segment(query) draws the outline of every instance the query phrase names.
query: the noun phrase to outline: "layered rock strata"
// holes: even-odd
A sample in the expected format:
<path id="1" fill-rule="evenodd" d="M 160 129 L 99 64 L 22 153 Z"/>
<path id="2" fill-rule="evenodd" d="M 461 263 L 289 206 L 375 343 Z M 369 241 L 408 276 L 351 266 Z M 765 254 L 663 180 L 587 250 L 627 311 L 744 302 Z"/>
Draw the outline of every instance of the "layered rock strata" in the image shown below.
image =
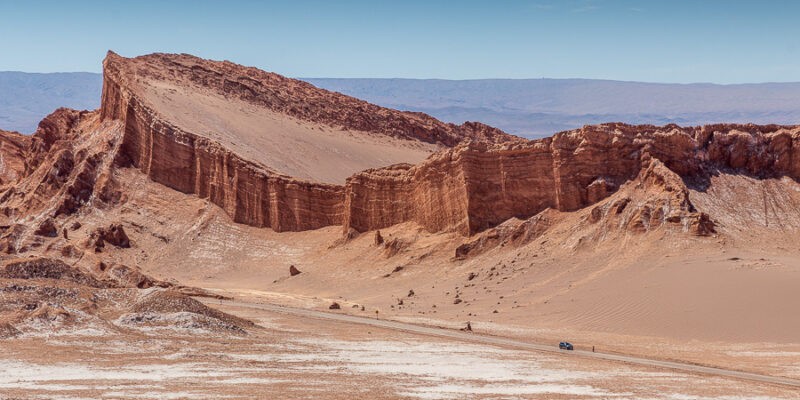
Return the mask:
<path id="1" fill-rule="evenodd" d="M 25 150 L 29 147 L 30 137 L 14 132 L 9 132 L 0 130 L 0 186 L 15 182 L 25 171 Z"/>
<path id="2" fill-rule="evenodd" d="M 496 128 L 477 122 L 467 122 L 461 125 L 445 123 L 423 113 L 402 111 L 381 107 L 356 98 L 318 88 L 308 83 L 258 69 L 239 65 L 226 61 L 220 62 L 207 60 L 185 54 L 163 54 L 159 53 L 133 58 L 124 58 L 110 51 L 104 62 L 104 87 L 116 86 L 115 90 L 131 88 L 131 80 L 143 78 L 204 87 L 231 98 L 242 100 L 260 107 L 303 120 L 363 132 L 371 132 L 394 137 L 453 146 L 466 139 L 485 142 L 500 143 L 520 139 Z M 112 93 L 104 89 L 103 102 L 104 117 L 110 117 L 121 105 L 119 96 L 106 96 Z"/>
<path id="3" fill-rule="evenodd" d="M 451 230 L 470 235 L 496 225 L 512 217 L 526 219 L 548 208 L 564 211 L 573 211 L 598 202 L 616 191 L 623 184 L 634 179 L 656 159 L 680 180 L 701 187 L 709 175 L 723 171 L 745 174 L 761 178 L 787 176 L 796 180 L 800 179 L 800 127 L 737 125 L 714 125 L 694 128 L 639 126 L 620 124 L 605 124 L 557 134 L 553 137 L 521 144 L 488 145 L 468 143 L 436 155 L 416 166 L 399 166 L 365 171 L 350 178 L 346 186 L 344 228 L 360 231 L 378 229 L 401 222 L 414 221 L 431 231 Z M 688 213 L 693 211 L 688 201 L 682 205 Z M 647 179 L 654 175 L 648 174 L 640 178 Z M 663 190 L 675 190 L 670 185 Z"/>
<path id="4" fill-rule="evenodd" d="M 800 179 L 800 128 L 779 126 L 715 125 L 691 128 L 604 124 L 561 133 L 542 140 L 524 141 L 480 124 L 448 125 L 424 115 L 389 110 L 277 75 L 225 62 L 212 62 L 189 56 L 157 54 L 128 60 L 111 53 L 106 60 L 101 119 L 122 121 L 123 137 L 116 163 L 135 166 L 153 180 L 180 191 L 204 197 L 223 208 L 236 222 L 283 231 L 309 230 L 332 225 L 343 225 L 345 232 L 375 230 L 411 220 L 430 231 L 454 231 L 468 236 L 495 226 L 511 218 L 527 219 L 546 209 L 574 211 L 602 201 L 627 183 L 653 175 L 639 175 L 658 159 L 660 167 L 700 189 L 708 175 L 723 170 L 759 177 L 785 176 Z M 216 141 L 185 130 L 162 117 L 137 94 L 135 81 L 144 77 L 168 80 L 175 84 L 198 85 L 236 99 L 305 120 L 392 136 L 456 146 L 433 155 L 418 165 L 403 164 L 365 170 L 350 177 L 344 186 L 311 182 L 280 174 L 267 166 L 244 159 Z M 688 201 L 677 205 L 689 213 L 695 212 Z"/>
<path id="5" fill-rule="evenodd" d="M 341 223 L 343 191 L 341 186 L 303 181 L 279 174 L 265 167 L 243 159 L 212 140 L 185 131 L 158 116 L 158 112 L 149 108 L 131 91 L 126 90 L 125 82 L 133 77 L 123 75 L 117 64 L 118 59 L 111 55 L 106 61 L 101 114 L 101 118 L 124 121 L 124 137 L 118 158 L 118 164 L 135 166 L 153 180 L 176 190 L 206 198 L 224 209 L 236 222 L 259 227 L 268 227 L 277 231 L 294 231 L 315 229 Z"/>

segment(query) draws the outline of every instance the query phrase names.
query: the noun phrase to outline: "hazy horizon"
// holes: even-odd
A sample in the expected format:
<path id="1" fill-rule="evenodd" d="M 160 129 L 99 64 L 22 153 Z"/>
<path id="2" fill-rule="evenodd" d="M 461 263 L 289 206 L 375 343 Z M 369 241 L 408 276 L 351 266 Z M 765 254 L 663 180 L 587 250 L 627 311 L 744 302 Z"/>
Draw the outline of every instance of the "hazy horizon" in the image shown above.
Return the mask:
<path id="1" fill-rule="evenodd" d="M 673 85 L 703 85 L 726 86 L 749 85 L 776 84 L 800 84 L 800 80 L 794 81 L 773 81 L 733 83 L 697 82 L 684 82 L 680 83 L 668 82 L 644 81 L 613 79 L 603 79 L 579 77 L 531 77 L 527 78 L 523 77 L 515 78 L 491 77 L 459 79 L 441 78 L 418 78 L 396 77 L 380 77 L 376 78 L 364 77 L 313 76 L 286 76 L 290 78 L 304 81 L 320 79 L 365 80 L 398 80 L 421 81 L 501 81 L 505 80 L 512 81 L 558 80 L 564 81 L 571 80 L 600 81 L 627 83 L 633 83 Z M 0 73 L 13 73 L 37 75 L 70 74 L 89 74 L 98 76 L 102 76 L 102 72 L 79 71 L 32 72 L 16 70 L 0 70 Z M 278 71 L 267 71 L 272 72 L 283 75 Z"/>
<path id="2" fill-rule="evenodd" d="M 686 0 L 663 3 L 622 0 L 509 1 L 501 4 L 469 0 L 455 4 L 443 1 L 411 1 L 398 4 L 351 0 L 338 2 L 314 1 L 281 2 L 145 1 L 132 3 L 91 0 L 73 3 L 42 0 L 22 3 L 0 3 L 0 12 L 5 18 L 0 34 L 16 39 L 0 42 L 0 70 L 35 72 L 100 72 L 102 59 L 109 48 L 127 57 L 157 52 L 188 53 L 211 59 L 224 59 L 295 77 L 449 79 L 596 79 L 639 82 L 720 84 L 800 81 L 800 28 L 794 18 L 800 14 L 800 3 L 783 1 L 733 2 L 718 0 L 695 2 Z"/>
<path id="3" fill-rule="evenodd" d="M 560 131 L 578 128 L 584 125 L 608 122 L 661 125 L 673 123 L 684 126 L 692 126 L 715 123 L 799 124 L 800 118 L 800 82 L 719 85 L 705 83 L 681 84 L 589 79 L 585 78 L 485 79 L 459 80 L 396 78 L 299 78 L 322 88 L 336 91 L 386 107 L 403 110 L 423 112 L 446 122 L 480 121 L 511 133 L 532 138 L 550 135 Z M 98 73 L 46 73 L 0 72 L 0 91 L 6 95 L 0 99 L 0 129 L 32 133 L 42 118 L 59 107 L 93 109 L 99 107 L 102 76 Z"/>

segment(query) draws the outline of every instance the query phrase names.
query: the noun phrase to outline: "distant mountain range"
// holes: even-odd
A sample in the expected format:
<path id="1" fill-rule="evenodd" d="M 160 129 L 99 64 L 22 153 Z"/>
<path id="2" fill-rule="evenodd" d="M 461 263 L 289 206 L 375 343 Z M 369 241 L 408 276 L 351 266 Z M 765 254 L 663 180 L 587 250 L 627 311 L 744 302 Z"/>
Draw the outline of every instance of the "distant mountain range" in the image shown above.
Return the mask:
<path id="1" fill-rule="evenodd" d="M 543 136 L 584 125 L 615 121 L 633 123 L 695 125 L 720 122 L 800 124 L 800 83 L 773 83 L 726 85 L 704 84 L 666 84 L 580 79 L 513 79 L 452 80 L 303 78 L 314 85 L 363 99 L 384 106 L 404 110 L 421 111 L 448 122 L 479 121 L 498 127 L 508 132 L 530 137 Z M 16 72 L 0 72 L 0 129 L 32 133 L 43 116 L 62 106 L 79 109 L 98 108 L 102 83 L 100 74 L 81 73 L 32 74 Z"/>
<path id="2" fill-rule="evenodd" d="M 0 129 L 30 133 L 34 131 L 42 118 L 60 107 L 66 107 L 78 109 L 95 109 L 99 107 L 102 84 L 102 78 L 100 74 L 90 73 L 48 73 L 44 74 L 16 72 L 0 72 Z"/>
<path id="3" fill-rule="evenodd" d="M 800 83 L 774 83 L 727 85 L 703 84 L 666 84 L 580 79 L 529 79 L 519 80 L 497 79 L 452 81 L 448 80 L 382 79 L 322 79 L 304 79 L 323 88 L 340 92 L 388 107 L 425 112 L 445 121 L 458 122 L 477 120 L 503 129 L 508 132 L 526 136 L 542 136 L 588 124 L 607 122 L 696 125 L 719 122 L 753 123 L 800 124 Z"/>

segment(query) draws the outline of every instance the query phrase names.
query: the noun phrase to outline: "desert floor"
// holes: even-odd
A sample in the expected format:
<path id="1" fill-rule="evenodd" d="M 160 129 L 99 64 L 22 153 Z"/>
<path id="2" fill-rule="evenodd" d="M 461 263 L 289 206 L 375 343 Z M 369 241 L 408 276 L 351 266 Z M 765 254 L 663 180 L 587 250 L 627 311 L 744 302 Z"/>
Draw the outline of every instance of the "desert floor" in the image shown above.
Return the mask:
<path id="1" fill-rule="evenodd" d="M 577 357 L 570 353 L 560 354 L 512 349 L 320 319 L 294 316 L 262 310 L 219 305 L 221 309 L 256 321 L 261 327 L 242 337 L 218 336 L 208 332 L 190 330 L 133 331 L 113 336 L 94 336 L 91 331 L 45 337 L 24 337 L 4 342 L 0 366 L 0 397 L 61 399 L 98 398 L 319 398 L 327 399 L 390 398 L 448 399 L 453 398 L 542 398 L 697 399 L 796 398 L 797 390 L 788 387 Z"/>

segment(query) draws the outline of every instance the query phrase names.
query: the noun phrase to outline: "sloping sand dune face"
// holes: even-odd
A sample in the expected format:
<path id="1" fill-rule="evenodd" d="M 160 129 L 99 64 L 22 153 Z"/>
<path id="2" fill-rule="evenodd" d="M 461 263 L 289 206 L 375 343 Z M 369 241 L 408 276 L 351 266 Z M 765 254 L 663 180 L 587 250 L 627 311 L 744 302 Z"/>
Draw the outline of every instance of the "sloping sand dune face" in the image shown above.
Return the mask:
<path id="1" fill-rule="evenodd" d="M 404 162 L 417 163 L 439 147 L 451 147 L 466 139 L 492 143 L 517 141 L 521 139 L 480 123 L 470 122 L 458 125 L 444 123 L 424 114 L 387 109 L 341 94 L 317 88 L 305 82 L 231 63 L 206 60 L 188 55 L 154 54 L 128 59 L 109 52 L 104 64 L 104 89 L 101 110 L 102 118 L 125 119 L 132 96 L 143 102 L 147 112 L 159 114 L 156 119 L 166 121 L 189 134 L 212 140 L 237 155 L 284 175 L 317 182 L 343 184 L 346 177 L 361 170 Z"/>
<path id="2" fill-rule="evenodd" d="M 3 213 L 9 220 L 0 239 L 0 250 L 17 256 L 42 255 L 64 259 L 71 266 L 99 273 L 130 265 L 165 282 L 175 280 L 251 299 L 326 309 L 336 301 L 339 311 L 458 328 L 470 321 L 474 331 L 517 336 L 547 344 L 568 339 L 584 350 L 598 343 L 599 350 L 677 359 L 798 377 L 798 294 L 798 231 L 799 127 L 722 126 L 684 129 L 610 124 L 563 133 L 533 144 L 511 143 L 499 152 L 474 146 L 470 163 L 453 163 L 468 144 L 429 158 L 425 168 L 401 165 L 366 174 L 377 190 L 346 193 L 345 186 L 308 181 L 342 178 L 350 170 L 424 155 L 436 145 L 450 146 L 457 138 L 480 137 L 492 129 L 475 125 L 456 128 L 419 115 L 383 109 L 318 91 L 331 102 L 284 95 L 250 98 L 245 75 L 232 80 L 209 69 L 196 77 L 213 79 L 213 84 L 163 74 L 125 74 L 111 68 L 100 113 L 61 109 L 43 122 L 23 165 L 6 157 L 6 165 L 19 176 L 2 196 Z M 581 387 L 493 389 L 509 383 L 478 379 L 445 376 L 446 389 L 433 384 L 430 396 L 479 391 L 490 396 L 648 396 L 584 382 Z M 393 362 L 368 350 L 357 355 L 367 363 L 331 348 L 354 348 L 338 339 L 310 361 L 344 363 L 359 375 Z M 356 210 L 398 210 L 342 237 L 346 198 L 365 204 Z M 169 312 L 167 318 L 142 315 L 115 318 L 117 325 L 136 326 L 140 322 L 194 325 L 183 312 Z M 98 247 L 95 233 L 112 223 L 129 234 L 129 245 Z M 436 366 L 403 369 L 414 387 L 431 378 L 431 369 L 453 370 L 448 360 Z M 458 233 L 445 228 L 464 220 L 462 212 L 480 216 L 484 221 Z M 430 209 L 430 204 L 447 204 L 450 211 L 415 219 L 409 209 Z M 398 353 L 418 351 L 440 357 L 427 346 L 398 346 L 396 369 L 407 368 Z M 240 354 L 217 342 L 198 345 L 195 352 Z M 415 198 L 396 186 L 415 181 L 424 183 Z M 344 106 L 332 112 L 322 107 L 301 111 L 305 101 Z M 284 355 L 290 362 L 309 350 L 305 341 Z M 246 376 L 246 370 L 236 370 L 237 379 L 286 379 L 277 375 Z M 169 341 L 153 355 L 193 341 Z M 452 189 L 465 194 L 468 187 L 481 196 L 448 196 Z M 353 329 L 340 332 L 349 339 L 365 337 Z M 476 358 L 461 356 L 454 364 L 473 365 Z M 185 380 L 167 390 L 191 387 L 197 381 Z M 382 341 L 363 349 L 390 348 Z M 327 369 L 309 379 L 329 378 Z M 295 345 L 301 337 L 278 338 Z M 424 221 L 441 222 L 426 231 Z M 303 273 L 289 276 L 290 264 Z M 286 78 L 248 70 L 280 81 Z M 151 56 L 173 61 L 183 56 Z M 9 362 L 9 370 L 26 367 Z"/>
<path id="3" fill-rule="evenodd" d="M 396 138 L 374 133 L 354 131 L 306 121 L 259 107 L 241 100 L 228 98 L 205 88 L 181 86 L 159 80 L 147 80 L 141 85 L 147 101 L 167 120 L 188 131 L 216 141 L 246 159 L 264 165 L 280 173 L 305 180 L 337 184 L 343 184 L 347 177 L 365 169 L 401 163 L 418 163 L 438 148 L 433 144 Z"/>

